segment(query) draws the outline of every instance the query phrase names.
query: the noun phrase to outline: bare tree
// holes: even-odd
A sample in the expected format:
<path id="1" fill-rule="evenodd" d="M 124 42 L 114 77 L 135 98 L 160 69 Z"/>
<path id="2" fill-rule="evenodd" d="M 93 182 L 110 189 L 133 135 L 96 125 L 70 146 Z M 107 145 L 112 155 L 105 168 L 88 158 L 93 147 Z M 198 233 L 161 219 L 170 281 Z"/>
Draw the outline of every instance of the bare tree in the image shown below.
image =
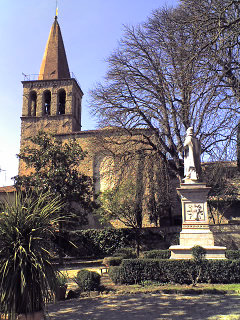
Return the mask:
<path id="1" fill-rule="evenodd" d="M 91 146 L 94 151 L 101 154 L 112 158 L 114 165 L 106 167 L 102 175 L 105 182 L 105 188 L 100 191 L 112 190 L 110 193 L 107 191 L 106 195 L 110 195 L 119 198 L 119 190 L 124 189 L 123 194 L 129 194 L 133 197 L 134 207 L 134 213 L 132 217 L 131 209 L 128 214 L 121 209 L 121 214 L 125 220 L 126 216 L 130 216 L 131 225 L 133 220 L 133 225 L 137 224 L 139 230 L 144 216 L 144 224 L 146 221 L 157 226 L 162 225 L 163 221 L 168 225 L 172 223 L 171 217 L 172 213 L 171 194 L 172 188 L 169 177 L 169 171 L 166 165 L 159 157 L 157 153 L 148 152 L 145 145 L 148 141 L 143 137 L 149 134 L 149 130 L 134 130 L 131 135 L 127 130 L 115 128 L 109 128 L 101 131 L 100 134 L 92 141 Z M 136 188 L 134 197 L 131 193 L 131 184 L 126 184 L 126 181 L 133 181 Z M 124 224 L 130 224 L 127 219 Z M 112 180 L 113 173 L 114 171 L 114 179 Z M 129 187 L 129 192 L 126 188 Z"/>
<path id="2" fill-rule="evenodd" d="M 231 89 L 235 98 L 239 101 L 240 95 L 239 88 L 240 90 L 240 75 L 239 71 L 240 61 L 239 31 L 240 23 L 240 4 L 238 0 L 205 0 L 197 2 L 193 0 L 182 0 L 181 9 L 189 14 L 184 16 L 187 18 L 178 22 L 181 24 L 192 25 L 197 33 L 201 43 L 199 51 L 195 52 L 195 57 L 200 55 L 205 58 L 205 64 L 210 73 L 215 73 L 218 77 L 222 86 Z"/>
<path id="3" fill-rule="evenodd" d="M 100 126 L 107 125 L 121 127 L 132 136 L 137 129 L 147 129 L 140 142 L 146 151 L 159 156 L 168 168 L 172 169 L 176 176 L 181 180 L 182 155 L 179 151 L 183 145 L 185 130 L 192 125 L 196 134 L 201 139 L 202 149 L 206 156 L 216 157 L 223 154 L 223 149 L 228 150 L 232 147 L 231 143 L 238 121 L 235 113 L 228 109 L 232 97 L 229 93 L 229 88 L 219 86 L 222 80 L 213 73 L 209 73 L 209 69 L 203 67 L 203 60 L 200 55 L 192 59 L 196 51 L 202 48 L 198 35 L 191 24 L 180 24 L 178 19 L 185 14 L 183 10 L 167 10 L 156 10 L 145 24 L 134 27 L 126 27 L 124 36 L 120 42 L 119 47 L 108 59 L 109 67 L 104 84 L 98 84 L 92 92 L 92 109 L 99 119 Z"/>

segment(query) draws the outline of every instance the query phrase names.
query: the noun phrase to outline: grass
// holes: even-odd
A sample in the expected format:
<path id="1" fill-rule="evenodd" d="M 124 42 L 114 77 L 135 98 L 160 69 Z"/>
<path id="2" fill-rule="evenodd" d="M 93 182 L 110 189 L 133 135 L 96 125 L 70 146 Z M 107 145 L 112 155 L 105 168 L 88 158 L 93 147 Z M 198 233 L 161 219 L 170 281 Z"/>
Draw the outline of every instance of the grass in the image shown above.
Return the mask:
<path id="1" fill-rule="evenodd" d="M 131 294 L 142 293 L 154 293 L 177 294 L 240 294 L 240 284 L 199 284 L 196 286 L 187 285 L 167 284 L 151 283 L 140 285 L 142 284 L 133 285 L 117 285 L 113 288 L 116 293 L 122 294 L 133 293 Z"/>

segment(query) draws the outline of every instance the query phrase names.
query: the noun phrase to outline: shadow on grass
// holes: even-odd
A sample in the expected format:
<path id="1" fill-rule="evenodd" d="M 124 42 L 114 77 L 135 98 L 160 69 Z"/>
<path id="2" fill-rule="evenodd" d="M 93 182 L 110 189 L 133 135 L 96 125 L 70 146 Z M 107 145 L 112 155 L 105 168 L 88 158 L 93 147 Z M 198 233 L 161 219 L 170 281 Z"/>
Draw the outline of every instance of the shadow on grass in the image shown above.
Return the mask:
<path id="1" fill-rule="evenodd" d="M 240 296 L 236 295 L 190 295 L 146 294 L 132 294 L 128 295 L 120 295 L 80 299 L 66 301 L 49 306 L 49 314 L 51 320 L 128 320 L 158 320 L 162 319 L 175 320 L 206 319 L 213 320 L 218 319 L 227 320 L 240 319 Z"/>

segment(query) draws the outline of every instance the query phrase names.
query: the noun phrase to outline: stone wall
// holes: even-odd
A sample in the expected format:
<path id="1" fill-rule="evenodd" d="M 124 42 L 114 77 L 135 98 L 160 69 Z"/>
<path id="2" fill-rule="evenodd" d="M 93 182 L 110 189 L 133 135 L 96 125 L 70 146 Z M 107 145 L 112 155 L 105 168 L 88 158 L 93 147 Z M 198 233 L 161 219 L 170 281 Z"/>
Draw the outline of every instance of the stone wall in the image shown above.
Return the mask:
<path id="1" fill-rule="evenodd" d="M 226 246 L 228 250 L 229 249 L 240 249 L 240 224 L 223 224 L 219 225 L 210 225 L 210 229 L 213 233 L 214 237 L 215 245 L 224 246 Z"/>

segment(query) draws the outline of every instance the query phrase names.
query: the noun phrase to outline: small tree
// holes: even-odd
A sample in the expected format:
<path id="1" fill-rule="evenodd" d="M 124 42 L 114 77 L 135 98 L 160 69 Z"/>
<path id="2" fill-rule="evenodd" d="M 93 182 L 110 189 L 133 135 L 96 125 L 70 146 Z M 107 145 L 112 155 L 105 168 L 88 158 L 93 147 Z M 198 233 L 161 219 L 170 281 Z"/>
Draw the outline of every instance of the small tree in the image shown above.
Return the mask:
<path id="1" fill-rule="evenodd" d="M 206 253 L 206 249 L 198 245 L 194 245 L 196 246 L 192 247 L 192 258 L 194 262 L 193 266 L 192 264 L 188 271 L 193 286 L 196 286 L 202 274 L 203 269 L 203 265 L 205 261 Z"/>
<path id="2" fill-rule="evenodd" d="M 140 244 L 140 234 L 142 227 L 142 213 L 141 204 L 137 203 L 139 199 L 138 198 L 136 185 L 128 181 L 118 186 L 112 189 L 113 190 L 108 190 L 101 193 L 98 198 L 99 207 L 96 211 L 96 214 L 100 217 L 100 221 L 104 222 L 108 222 L 112 220 L 118 220 L 122 223 L 127 227 L 135 230 L 135 236 L 137 249 L 137 253 L 139 256 Z"/>
<path id="3" fill-rule="evenodd" d="M 15 184 L 17 189 L 21 188 L 44 191 L 49 191 L 54 195 L 58 195 L 64 203 L 63 211 L 69 215 L 70 214 L 71 220 L 77 218 L 80 224 L 85 222 L 86 214 L 86 210 L 91 209 L 93 204 L 92 199 L 92 183 L 91 178 L 79 172 L 79 166 L 81 161 L 85 158 L 86 154 L 75 140 L 68 140 L 68 142 L 63 142 L 44 132 L 39 132 L 37 135 L 29 139 L 32 146 L 26 146 L 18 155 L 19 159 L 24 162 L 28 170 L 30 172 L 24 175 L 19 175 L 15 177 Z M 73 203 L 77 203 L 81 205 L 81 209 L 74 207 Z"/>
<path id="4" fill-rule="evenodd" d="M 73 224 L 82 224 L 86 223 L 87 213 L 93 208 L 92 193 L 92 183 L 91 178 L 79 172 L 79 165 L 86 155 L 79 144 L 74 140 L 68 140 L 68 142 L 63 142 L 44 132 L 40 132 L 35 136 L 29 139 L 31 144 L 23 148 L 17 157 L 25 163 L 28 173 L 24 175 L 19 175 L 15 177 L 15 185 L 17 189 L 31 190 L 35 192 L 44 192 L 48 191 L 53 196 L 59 196 L 63 203 L 63 207 L 64 223 L 61 219 L 59 223 L 59 244 L 61 249 L 61 239 L 64 228 L 71 228 Z M 60 263 L 62 253 L 60 249 Z"/>

